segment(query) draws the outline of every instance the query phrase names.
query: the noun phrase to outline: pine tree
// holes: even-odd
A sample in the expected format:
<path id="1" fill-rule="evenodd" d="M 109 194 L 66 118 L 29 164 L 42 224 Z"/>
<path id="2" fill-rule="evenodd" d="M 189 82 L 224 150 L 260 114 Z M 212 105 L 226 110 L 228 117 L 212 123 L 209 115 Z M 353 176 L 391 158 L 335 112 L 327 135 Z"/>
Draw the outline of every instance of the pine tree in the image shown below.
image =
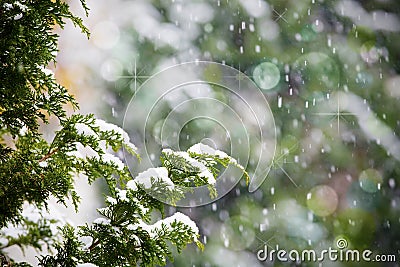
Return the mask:
<path id="1" fill-rule="evenodd" d="M 119 127 L 96 118 L 92 114 L 86 115 L 79 114 L 78 104 L 66 88 L 57 83 L 52 72 L 45 67 L 56 62 L 58 36 L 54 31 L 55 26 L 63 27 L 68 18 L 89 37 L 88 29 L 82 24 L 82 20 L 71 13 L 68 4 L 59 0 L 27 0 L 9 2 L 1 1 L 0 10 L 0 87 L 0 130 L 2 134 L 0 148 L 0 263 L 4 266 L 31 266 L 27 263 L 15 263 L 4 252 L 5 248 L 16 245 L 22 248 L 32 246 L 39 251 L 46 246 L 55 253 L 39 257 L 39 266 L 76 266 L 82 263 L 90 263 L 100 266 L 146 266 L 163 265 L 172 256 L 170 244 L 174 244 L 179 252 L 188 244 L 194 242 L 201 248 L 198 228 L 185 214 L 178 213 L 151 224 L 151 214 L 158 210 L 164 218 L 164 204 L 147 192 L 158 193 L 174 203 L 184 196 L 189 186 L 208 185 L 211 196 L 215 197 L 217 192 L 213 186 L 218 175 L 217 165 L 225 166 L 232 164 L 243 169 L 235 160 L 223 153 L 211 153 L 212 149 L 199 143 L 186 152 L 164 150 L 161 157 L 162 167 L 149 169 L 132 179 L 128 167 L 109 150 L 116 152 L 122 149 L 135 156 L 139 156 L 127 133 Z M 91 223 L 76 228 L 46 216 L 50 195 L 66 206 L 70 199 L 77 210 L 80 199 L 74 188 L 74 178 L 80 174 L 86 175 L 90 184 L 97 179 L 105 179 L 109 194 L 106 198 L 106 207 L 97 211 L 102 216 Z M 39 126 L 48 123 L 51 117 L 57 118 L 58 124 L 52 140 L 46 141 Z M 66 109 L 69 104 L 76 112 L 67 116 Z M 9 233 L 10 227 L 19 229 L 18 235 Z M 80 1 L 87 15 L 88 9 L 84 1 Z M 207 153 L 198 150 L 202 145 Z M 58 231 L 54 231 L 55 226 L 59 226 Z M 28 204 L 28 209 L 22 209 Z"/>

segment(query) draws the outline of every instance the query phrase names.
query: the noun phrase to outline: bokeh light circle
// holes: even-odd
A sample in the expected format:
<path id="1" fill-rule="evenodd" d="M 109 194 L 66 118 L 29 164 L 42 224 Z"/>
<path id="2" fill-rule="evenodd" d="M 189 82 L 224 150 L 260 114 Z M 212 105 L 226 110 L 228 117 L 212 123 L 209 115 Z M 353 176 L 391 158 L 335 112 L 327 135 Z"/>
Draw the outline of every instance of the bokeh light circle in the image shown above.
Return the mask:
<path id="1" fill-rule="evenodd" d="M 323 217 L 328 216 L 335 212 L 338 205 L 338 197 L 336 191 L 328 185 L 319 185 L 314 187 L 313 187 L 307 195 L 307 205 L 309 209 L 313 211 L 313 213 L 319 216 Z"/>
<path id="2" fill-rule="evenodd" d="M 370 193 L 374 193 L 378 191 L 383 181 L 383 179 L 381 175 L 377 170 L 373 169 L 368 169 L 361 172 L 359 178 L 359 183 L 361 188 L 366 192 Z"/>
<path id="3" fill-rule="evenodd" d="M 255 67 L 253 71 L 253 78 L 255 82 L 261 89 L 265 90 L 269 90 L 273 88 L 279 83 L 280 79 L 280 72 L 277 66 L 274 64 L 270 62 L 263 62 Z"/>

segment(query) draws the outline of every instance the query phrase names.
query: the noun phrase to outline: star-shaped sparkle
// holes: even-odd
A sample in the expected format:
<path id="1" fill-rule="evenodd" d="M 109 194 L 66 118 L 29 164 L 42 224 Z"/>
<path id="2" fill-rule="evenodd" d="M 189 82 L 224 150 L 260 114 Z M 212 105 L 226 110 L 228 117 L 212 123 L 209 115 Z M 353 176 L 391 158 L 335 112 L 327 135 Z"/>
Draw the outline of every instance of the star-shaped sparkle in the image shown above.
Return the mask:
<path id="1" fill-rule="evenodd" d="M 288 179 L 297 187 L 298 187 L 297 183 L 294 180 L 283 167 L 284 164 L 292 163 L 294 162 L 289 162 L 286 160 L 286 156 L 288 155 L 296 149 L 298 145 L 298 143 L 296 143 L 293 145 L 278 156 L 273 159 L 271 165 L 271 169 L 275 170 L 279 170 L 283 172 Z"/>
<path id="2" fill-rule="evenodd" d="M 340 132 L 340 120 L 344 120 L 344 121 L 348 122 L 345 118 L 345 116 L 355 115 L 354 114 L 347 112 L 345 112 L 341 111 L 340 100 L 339 96 L 338 98 L 337 96 L 337 107 L 335 111 L 333 112 L 322 112 L 314 113 L 315 115 L 322 116 L 332 116 L 331 121 L 335 119 L 336 119 L 337 123 L 337 125 L 338 135 Z"/>
<path id="3" fill-rule="evenodd" d="M 134 83 L 134 90 L 136 93 L 137 89 L 137 85 L 138 81 L 140 83 L 145 80 L 151 77 L 152 76 L 143 75 L 144 71 L 144 69 L 142 69 L 139 71 L 138 71 L 136 58 L 133 66 L 130 66 L 130 72 L 132 73 L 131 75 L 127 75 L 119 76 L 119 78 L 123 78 L 132 79 Z"/>
<path id="4" fill-rule="evenodd" d="M 258 249 L 262 249 L 266 246 L 272 249 L 275 249 L 268 243 L 276 237 L 273 236 L 271 237 L 267 240 L 265 240 L 257 235 L 255 236 L 259 243 L 262 243 L 260 244 L 256 247 L 256 251 L 260 250 Z"/>
<path id="5" fill-rule="evenodd" d="M 273 12 L 277 15 L 277 19 L 276 17 L 275 21 L 276 22 L 282 19 L 284 21 L 287 23 L 289 22 L 284 18 L 284 16 L 287 11 L 286 7 L 285 10 L 285 11 L 281 13 L 280 14 L 277 10 L 273 9 Z"/>

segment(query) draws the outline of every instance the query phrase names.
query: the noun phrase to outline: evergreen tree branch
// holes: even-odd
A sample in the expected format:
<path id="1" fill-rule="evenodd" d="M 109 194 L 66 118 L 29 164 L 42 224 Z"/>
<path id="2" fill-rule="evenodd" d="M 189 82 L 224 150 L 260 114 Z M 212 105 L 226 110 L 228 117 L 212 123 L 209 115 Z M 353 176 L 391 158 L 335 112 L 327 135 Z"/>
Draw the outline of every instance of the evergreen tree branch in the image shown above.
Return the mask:
<path id="1" fill-rule="evenodd" d="M 41 159 L 38 160 L 38 162 L 42 162 L 46 160 L 52 156 L 60 150 L 57 148 L 55 149 L 41 158 Z"/>

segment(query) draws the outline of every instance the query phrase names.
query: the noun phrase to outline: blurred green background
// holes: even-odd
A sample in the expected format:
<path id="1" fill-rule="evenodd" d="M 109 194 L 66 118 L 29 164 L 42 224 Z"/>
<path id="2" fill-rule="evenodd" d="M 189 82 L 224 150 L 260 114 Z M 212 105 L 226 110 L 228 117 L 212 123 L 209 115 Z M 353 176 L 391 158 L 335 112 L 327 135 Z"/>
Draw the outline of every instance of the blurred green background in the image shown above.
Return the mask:
<path id="1" fill-rule="evenodd" d="M 400 2 L 396 0 L 343 1 L 303 0 L 278 1 L 250 0 L 182 0 L 116 1 L 94 0 L 88 2 L 92 12 L 86 22 L 92 34 L 89 42 L 69 25 L 61 35 L 57 75 L 61 83 L 72 89 L 80 101 L 84 112 L 96 112 L 99 116 L 119 125 L 123 124 L 125 110 L 134 93 L 150 76 L 167 67 L 184 62 L 199 60 L 213 61 L 234 67 L 250 77 L 262 91 L 270 106 L 276 124 L 277 146 L 271 171 L 262 186 L 252 194 L 242 180 L 231 192 L 216 202 L 202 207 L 179 209 L 195 220 L 200 229 L 206 251 L 201 252 L 191 245 L 168 266 L 293 266 L 291 262 L 262 262 L 257 259 L 257 251 L 266 245 L 270 248 L 322 250 L 335 247 L 337 238 L 345 238 L 352 249 L 369 249 L 375 254 L 396 254 L 397 263 L 368 263 L 372 266 L 400 266 L 400 141 L 398 137 L 400 126 L 400 17 Z M 213 136 L 214 128 L 200 121 L 188 124 L 182 131 L 182 146 L 186 149 L 196 141 Z M 142 128 L 146 118 L 138 109 L 134 123 L 124 126 L 139 147 L 144 139 Z M 230 96 L 214 87 L 209 96 L 228 104 Z M 166 118 L 179 99 L 167 100 L 160 118 Z M 362 263 L 326 261 L 323 266 L 357 266 Z M 150 125 L 151 135 L 156 138 L 159 125 Z M 302 262 L 301 266 L 319 266 L 320 263 Z M 229 148 L 216 143 L 219 149 L 229 152 Z M 154 104 L 141 98 L 142 105 Z M 189 108 L 186 112 L 188 117 L 195 115 Z M 163 143 L 150 144 L 161 149 Z M 166 210 L 171 213 L 177 208 L 171 207 Z"/>

